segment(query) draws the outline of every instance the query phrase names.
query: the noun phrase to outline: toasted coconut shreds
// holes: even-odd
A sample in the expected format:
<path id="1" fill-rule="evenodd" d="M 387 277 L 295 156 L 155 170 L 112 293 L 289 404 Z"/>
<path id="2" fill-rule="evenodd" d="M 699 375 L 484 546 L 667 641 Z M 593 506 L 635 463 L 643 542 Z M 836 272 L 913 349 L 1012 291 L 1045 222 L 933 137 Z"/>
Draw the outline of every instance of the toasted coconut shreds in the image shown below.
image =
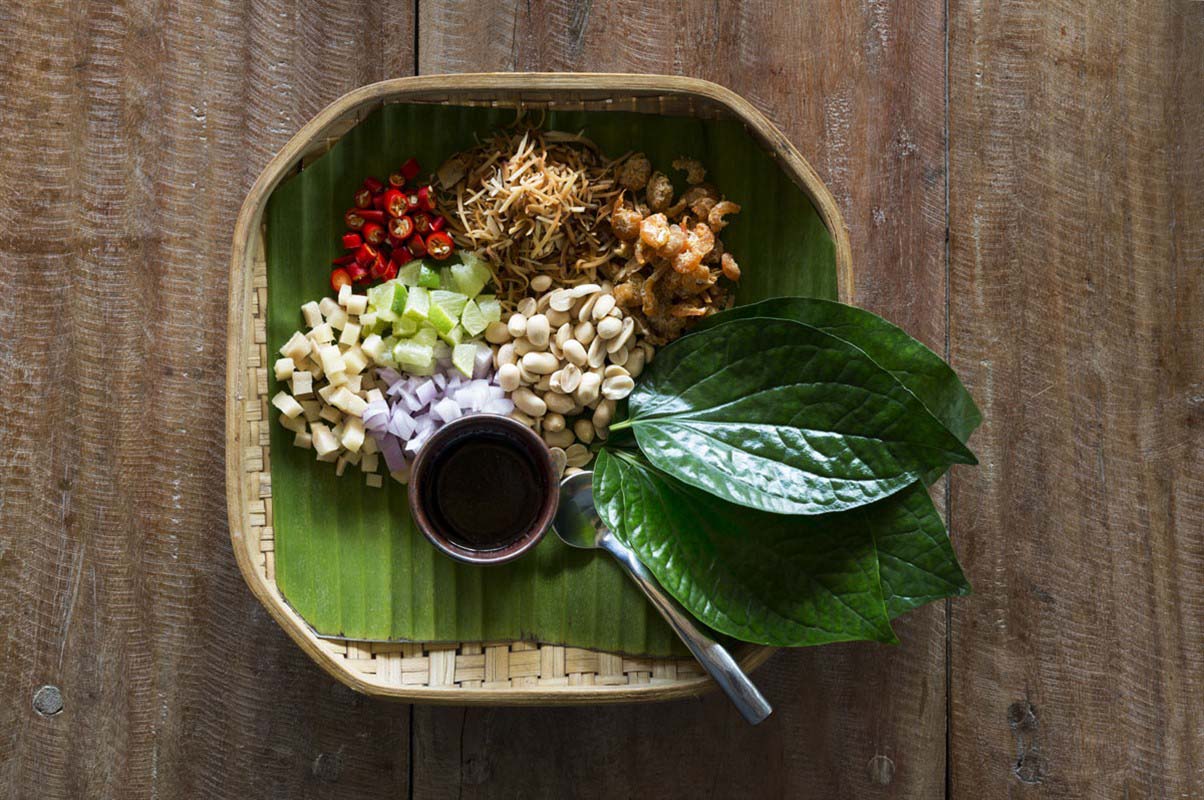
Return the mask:
<path id="1" fill-rule="evenodd" d="M 613 258 L 617 243 L 609 219 L 614 201 L 621 191 L 614 174 L 615 163 L 602 158 L 595 143 L 578 135 L 524 128 L 498 134 L 474 149 L 460 153 L 438 170 L 442 185 L 439 210 L 449 221 L 449 228 L 458 247 L 478 251 L 490 264 L 500 289 L 499 297 L 509 309 L 529 293 L 530 279 L 547 273 L 556 285 L 574 285 L 598 282 L 598 270 Z"/>

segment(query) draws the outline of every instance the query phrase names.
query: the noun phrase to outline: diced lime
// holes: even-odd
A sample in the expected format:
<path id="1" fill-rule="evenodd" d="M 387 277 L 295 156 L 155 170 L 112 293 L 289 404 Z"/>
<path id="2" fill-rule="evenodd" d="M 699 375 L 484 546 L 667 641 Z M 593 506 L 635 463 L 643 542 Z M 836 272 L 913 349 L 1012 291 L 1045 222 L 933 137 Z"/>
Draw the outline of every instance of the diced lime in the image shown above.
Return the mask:
<path id="1" fill-rule="evenodd" d="M 369 311 L 359 316 L 359 323 L 361 326 L 361 330 L 369 333 L 373 332 L 372 328 L 378 323 L 378 317 L 376 311 Z"/>
<path id="2" fill-rule="evenodd" d="M 430 301 L 429 293 L 425 289 L 416 286 L 409 290 L 404 313 L 404 317 L 416 320 L 425 320 L 428 316 Z"/>
<path id="3" fill-rule="evenodd" d="M 433 352 L 433 347 L 410 340 L 399 342 L 393 350 L 393 356 L 397 363 L 403 368 L 410 371 L 414 369 L 424 369 L 432 366 L 435 359 Z"/>
<path id="4" fill-rule="evenodd" d="M 421 325 L 419 329 L 410 339 L 410 341 L 429 346 L 434 346 L 438 338 L 438 332 L 432 327 L 428 325 Z"/>
<path id="5" fill-rule="evenodd" d="M 461 324 L 466 332 L 473 337 L 477 336 L 488 326 L 488 321 L 482 313 L 477 303 L 470 299 L 465 306 L 461 316 Z"/>
<path id="6" fill-rule="evenodd" d="M 483 316 L 487 322 L 494 322 L 501 321 L 501 317 L 502 311 L 500 302 L 492 295 L 479 295 L 475 301 L 480 309 Z"/>
<path id="7" fill-rule="evenodd" d="M 439 274 L 424 263 L 421 263 L 417 285 L 429 289 L 435 289 L 439 288 L 440 284 Z"/>
<path id="8" fill-rule="evenodd" d="M 398 285 L 390 281 L 370 288 L 367 292 L 369 309 L 375 311 L 380 319 L 388 321 L 395 319 L 395 314 L 393 310 L 394 298 Z"/>
<path id="9" fill-rule="evenodd" d="M 453 328 L 456 324 L 456 320 L 448 314 L 440 304 L 433 302 L 429 305 L 428 314 L 428 322 L 441 334 L 445 334 Z"/>
<path id="10" fill-rule="evenodd" d="M 473 343 L 467 344 L 458 344 L 453 348 L 452 361 L 453 366 L 461 372 L 466 377 L 472 378 L 475 361 L 475 357 L 478 349 L 477 344 Z"/>
<path id="11" fill-rule="evenodd" d="M 450 359 L 452 351 L 451 345 L 443 341 L 437 341 L 433 347 L 433 353 L 436 359 Z"/>
<path id="12" fill-rule="evenodd" d="M 445 266 L 439 269 L 440 276 L 441 288 L 445 290 L 454 291 L 458 289 L 449 266 Z"/>
<path id="13" fill-rule="evenodd" d="M 393 323 L 392 331 L 397 337 L 402 338 L 408 337 L 414 335 L 419 329 L 422 324 L 420 320 L 404 317 L 404 316 Z"/>
<path id="14" fill-rule="evenodd" d="M 438 305 L 450 316 L 454 318 L 459 318 L 469 298 L 465 295 L 457 292 L 444 290 L 440 289 L 431 291 L 431 302 Z"/>
<path id="15" fill-rule="evenodd" d="M 394 288 L 393 300 L 391 306 L 391 310 L 395 316 L 400 317 L 405 310 L 408 293 L 407 287 L 399 281 L 394 280 L 389 282 Z"/>
<path id="16" fill-rule="evenodd" d="M 456 288 L 462 293 L 471 298 L 479 294 L 482 290 L 492 279 L 492 275 L 489 269 L 480 258 L 471 253 L 464 253 L 461 260 L 465 263 L 451 265 L 452 276 Z"/>
<path id="17" fill-rule="evenodd" d="M 458 325 L 456 325 L 447 332 L 440 332 L 440 338 L 449 345 L 455 346 L 460 344 L 465 339 L 465 329 Z"/>
<path id="18" fill-rule="evenodd" d="M 419 282 L 420 271 L 422 267 L 422 263 L 417 260 L 412 260 L 400 268 L 397 279 L 408 287 L 416 286 Z"/>

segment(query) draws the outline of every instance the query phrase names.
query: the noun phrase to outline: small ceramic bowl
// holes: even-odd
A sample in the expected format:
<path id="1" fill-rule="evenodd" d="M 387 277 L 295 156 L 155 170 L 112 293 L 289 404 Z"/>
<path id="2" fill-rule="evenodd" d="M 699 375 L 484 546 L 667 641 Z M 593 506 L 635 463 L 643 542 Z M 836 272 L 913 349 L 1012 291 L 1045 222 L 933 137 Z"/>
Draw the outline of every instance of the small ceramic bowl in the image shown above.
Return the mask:
<path id="1" fill-rule="evenodd" d="M 474 564 L 498 564 L 511 561 L 531 550 L 539 543 L 550 527 L 558 505 L 558 480 L 548 447 L 533 430 L 512 418 L 491 414 L 476 414 L 463 417 L 448 424 L 435 433 L 421 449 L 411 469 L 408 492 L 414 521 L 421 532 L 440 551 L 458 561 Z M 434 471 L 441 452 L 475 438 L 502 440 L 519 451 L 533 467 L 535 485 L 532 492 L 538 499 L 539 508 L 529 525 L 507 537 L 499 545 L 486 549 L 475 549 L 454 538 L 434 510 Z"/>

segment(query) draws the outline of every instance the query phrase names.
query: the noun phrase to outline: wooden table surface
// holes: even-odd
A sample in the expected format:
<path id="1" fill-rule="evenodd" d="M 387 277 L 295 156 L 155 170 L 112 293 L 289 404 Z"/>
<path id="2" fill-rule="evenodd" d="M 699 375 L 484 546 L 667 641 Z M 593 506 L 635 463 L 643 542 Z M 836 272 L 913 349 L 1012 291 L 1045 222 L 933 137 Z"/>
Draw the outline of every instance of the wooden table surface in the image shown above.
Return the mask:
<path id="1" fill-rule="evenodd" d="M 7 798 L 878 797 L 1204 797 L 1204 2 L 1111 3 L 938 0 L 708 3 L 293 0 L 20 3 L 0 2 L 0 409 L 0 795 Z M 976 595 L 913 613 L 899 623 L 900 646 L 854 644 L 780 653 L 755 675 L 778 712 L 763 726 L 748 729 L 720 696 L 661 705 L 543 710 L 415 707 L 361 698 L 326 676 L 278 629 L 242 583 L 226 532 L 222 452 L 227 259 L 237 206 L 264 163 L 311 115 L 345 91 L 383 77 L 488 70 L 588 70 L 676 73 L 714 80 L 744 95 L 789 134 L 838 197 L 851 237 L 861 304 L 887 316 L 948 356 L 980 403 L 987 421 L 971 442 L 983 462 L 937 488 Z"/>

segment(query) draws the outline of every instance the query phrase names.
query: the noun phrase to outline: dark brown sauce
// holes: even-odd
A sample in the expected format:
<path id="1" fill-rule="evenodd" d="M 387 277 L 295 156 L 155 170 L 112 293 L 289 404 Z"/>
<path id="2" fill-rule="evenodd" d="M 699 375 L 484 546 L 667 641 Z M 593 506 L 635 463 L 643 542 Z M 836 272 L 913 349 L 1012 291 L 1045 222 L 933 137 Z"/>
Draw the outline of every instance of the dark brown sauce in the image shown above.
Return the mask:
<path id="1" fill-rule="evenodd" d="M 492 432 L 465 437 L 446 446 L 435 456 L 423 494 L 423 504 L 432 522 L 448 539 L 462 547 L 477 550 L 497 550 L 520 538 L 536 523 L 547 488 L 540 468 L 521 443 L 504 434 Z"/>

